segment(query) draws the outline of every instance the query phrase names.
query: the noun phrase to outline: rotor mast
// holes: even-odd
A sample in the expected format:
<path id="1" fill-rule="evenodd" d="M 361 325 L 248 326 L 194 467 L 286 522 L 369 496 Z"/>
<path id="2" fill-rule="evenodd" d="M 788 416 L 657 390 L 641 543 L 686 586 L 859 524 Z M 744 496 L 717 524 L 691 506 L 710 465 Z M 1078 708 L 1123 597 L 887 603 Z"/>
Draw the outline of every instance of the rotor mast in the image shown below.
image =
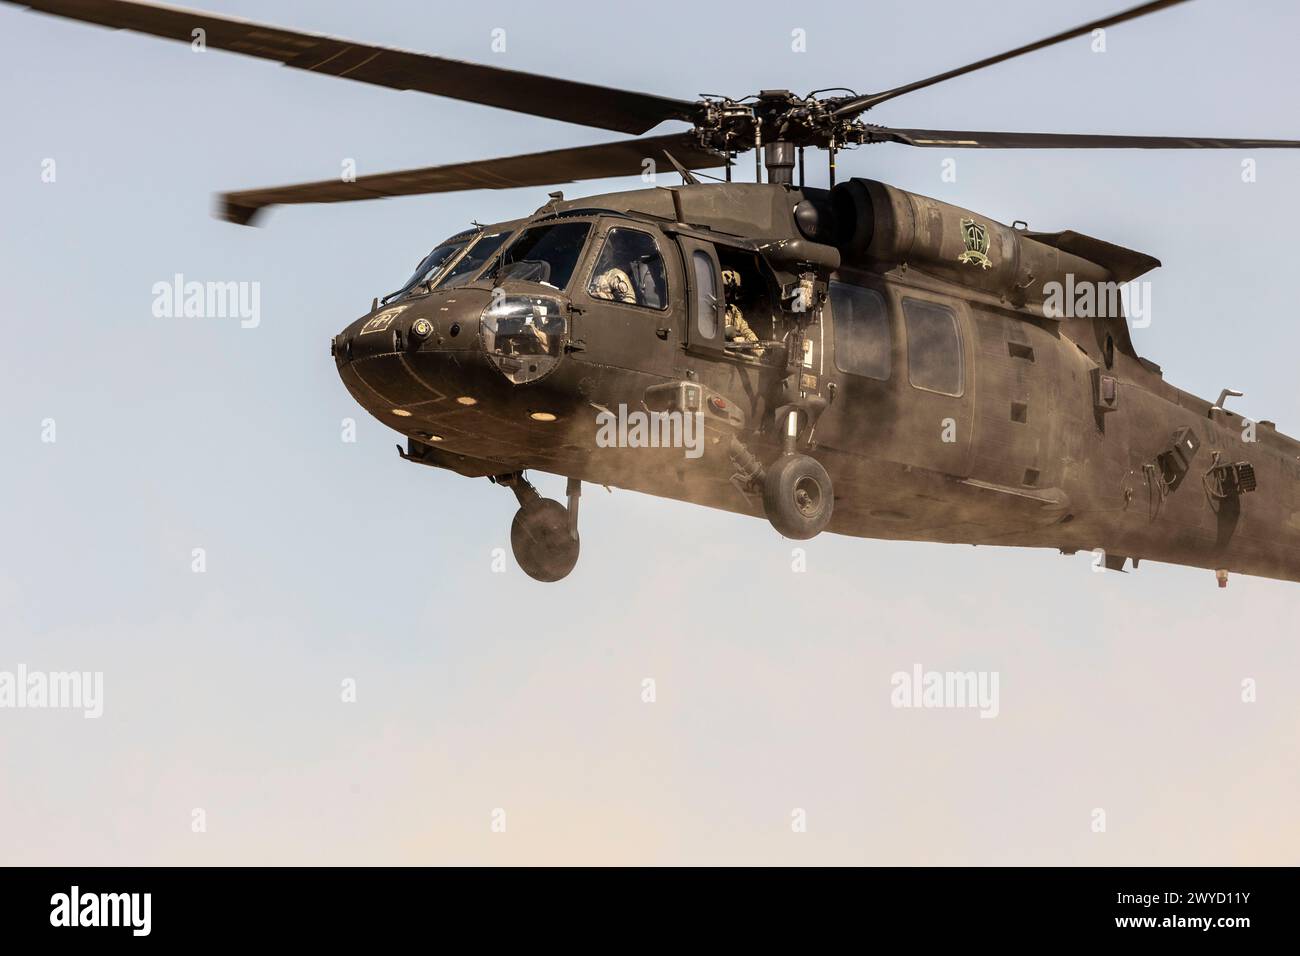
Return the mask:
<path id="1" fill-rule="evenodd" d="M 794 185 L 794 169 L 803 149 L 810 147 L 834 151 L 843 145 L 871 142 L 869 128 L 852 115 L 836 114 L 837 109 L 845 97 L 818 99 L 816 93 L 801 97 L 786 90 L 765 90 L 738 100 L 727 97 L 706 95 L 699 100 L 695 132 L 701 147 L 731 154 L 739 143 L 749 143 L 755 151 L 755 179 L 762 183 L 764 167 L 768 183 Z"/>

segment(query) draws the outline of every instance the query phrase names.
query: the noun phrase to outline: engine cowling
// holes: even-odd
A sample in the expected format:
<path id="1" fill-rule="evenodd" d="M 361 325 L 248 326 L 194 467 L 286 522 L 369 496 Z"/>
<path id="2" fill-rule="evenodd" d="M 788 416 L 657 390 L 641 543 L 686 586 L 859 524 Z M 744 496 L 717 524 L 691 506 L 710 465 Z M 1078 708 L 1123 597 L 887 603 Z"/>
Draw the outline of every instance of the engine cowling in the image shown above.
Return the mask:
<path id="1" fill-rule="evenodd" d="M 1019 305 L 1042 305 L 1045 283 L 1062 282 L 1071 273 L 1076 283 L 1114 281 L 1116 277 L 1105 266 L 1035 239 L 1028 234 L 974 212 L 872 180 L 854 179 L 838 184 L 829 195 L 834 240 L 845 265 L 881 272 L 903 265 L 952 282 L 990 293 Z"/>

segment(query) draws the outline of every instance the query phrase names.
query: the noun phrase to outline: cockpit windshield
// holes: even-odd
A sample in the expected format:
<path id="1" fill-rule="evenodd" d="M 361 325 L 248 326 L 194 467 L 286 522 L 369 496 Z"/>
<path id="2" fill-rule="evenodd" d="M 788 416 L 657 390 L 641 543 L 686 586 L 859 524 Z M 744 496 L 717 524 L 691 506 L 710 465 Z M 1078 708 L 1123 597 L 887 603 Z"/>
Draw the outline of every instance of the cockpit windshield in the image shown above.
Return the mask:
<path id="1" fill-rule="evenodd" d="M 566 288 L 577 265 L 591 228 L 591 222 L 560 222 L 537 225 L 524 230 L 503 254 L 502 261 L 495 274 L 496 282 L 512 279 L 535 282 L 561 290 Z"/>
<path id="2" fill-rule="evenodd" d="M 507 231 L 489 234 L 482 234 L 437 284 L 439 288 L 446 289 L 458 287 L 470 281 L 483 265 L 495 254 L 511 233 Z"/>
<path id="3" fill-rule="evenodd" d="M 426 257 L 420 263 L 411 277 L 398 291 L 387 297 L 390 299 L 405 294 L 426 283 L 432 283 L 449 262 L 453 261 L 474 237 L 473 233 L 453 237 L 440 244 Z"/>

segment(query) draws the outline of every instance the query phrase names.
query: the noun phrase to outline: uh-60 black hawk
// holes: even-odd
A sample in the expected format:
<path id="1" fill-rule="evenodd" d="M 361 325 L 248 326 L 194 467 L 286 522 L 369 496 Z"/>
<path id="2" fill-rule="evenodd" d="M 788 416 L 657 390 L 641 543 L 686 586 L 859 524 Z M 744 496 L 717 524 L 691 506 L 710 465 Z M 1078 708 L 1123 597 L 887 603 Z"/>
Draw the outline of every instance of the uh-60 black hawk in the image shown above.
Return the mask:
<path id="1" fill-rule="evenodd" d="M 347 389 L 374 417 L 407 437 L 404 459 L 505 485 L 520 502 L 510 538 L 525 572 L 547 582 L 567 576 L 578 556 L 577 509 L 582 481 L 625 488 L 766 518 L 787 538 L 806 539 L 824 531 L 865 537 L 1102 551 L 1108 568 L 1147 559 L 1243 573 L 1300 581 L 1300 443 L 1222 407 L 1166 384 L 1157 365 L 1137 356 L 1120 310 L 1080 317 L 1044 307 L 1057 288 L 1114 288 L 1160 265 L 1153 257 L 1072 231 L 1035 232 L 869 180 L 834 181 L 837 152 L 873 142 L 935 148 L 1294 148 L 1298 141 L 927 130 L 866 125 L 863 113 L 898 96 L 1185 1 L 1152 2 L 936 76 L 866 96 L 843 90 L 678 100 L 378 47 L 151 4 L 113 0 L 48 0 L 23 4 L 36 10 L 281 62 L 287 66 L 403 90 L 414 90 L 638 136 L 617 142 L 498 159 L 226 194 L 224 217 L 247 225 L 267 206 L 553 184 L 675 168 L 683 184 L 549 202 L 518 220 L 469 228 L 435 247 L 405 284 L 332 339 L 333 356 Z M 524 475 L 530 469 L 568 477 L 568 506 L 539 496 Z M 804 153 L 809 147 L 829 153 L 831 189 L 803 186 Z M 732 182 L 736 155 L 754 150 L 754 182 Z M 602 430 L 631 421 L 630 409 L 646 417 L 619 442 L 601 441 Z M 685 132 L 643 136 L 665 120 L 691 124 Z M 701 182 L 692 171 L 723 167 L 726 181 Z M 699 425 L 698 455 L 679 448 Z"/>

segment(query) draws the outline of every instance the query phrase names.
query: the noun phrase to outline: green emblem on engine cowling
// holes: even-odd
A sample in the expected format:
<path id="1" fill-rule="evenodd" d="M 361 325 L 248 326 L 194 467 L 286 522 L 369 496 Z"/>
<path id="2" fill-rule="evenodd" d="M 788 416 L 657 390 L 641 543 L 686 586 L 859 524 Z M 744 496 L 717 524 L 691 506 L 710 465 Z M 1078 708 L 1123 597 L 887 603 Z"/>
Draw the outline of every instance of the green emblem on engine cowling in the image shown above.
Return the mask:
<path id="1" fill-rule="evenodd" d="M 960 223 L 966 251 L 958 257 L 958 263 L 977 264 L 986 270 L 991 268 L 992 264 L 987 254 L 990 242 L 987 226 L 972 219 L 963 218 Z"/>

